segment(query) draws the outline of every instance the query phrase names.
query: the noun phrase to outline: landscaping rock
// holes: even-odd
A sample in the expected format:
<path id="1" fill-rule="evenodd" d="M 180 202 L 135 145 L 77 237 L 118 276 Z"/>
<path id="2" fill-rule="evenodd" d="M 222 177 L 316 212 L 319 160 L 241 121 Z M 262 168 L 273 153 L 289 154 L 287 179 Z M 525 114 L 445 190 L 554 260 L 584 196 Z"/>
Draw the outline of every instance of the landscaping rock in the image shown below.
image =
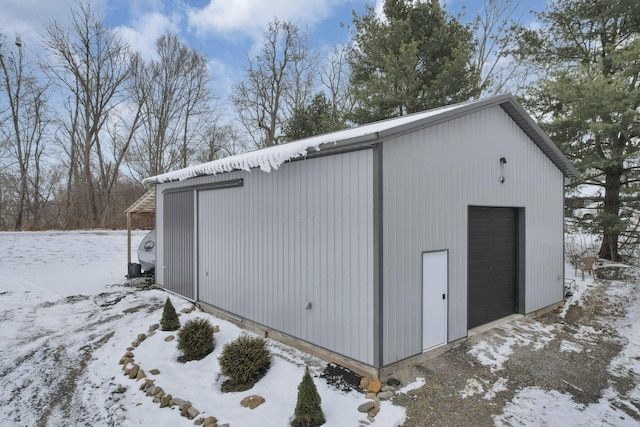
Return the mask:
<path id="1" fill-rule="evenodd" d="M 391 379 L 387 380 L 387 385 L 394 387 L 398 387 L 400 385 L 400 381 L 398 379 L 394 378 L 389 378 Z"/>
<path id="2" fill-rule="evenodd" d="M 156 386 L 154 391 L 153 396 L 162 398 L 160 397 L 164 396 L 164 390 L 161 388 L 163 387 Z"/>
<path id="3" fill-rule="evenodd" d="M 146 378 L 146 374 L 145 374 L 144 370 L 140 369 L 139 368 L 138 373 L 136 376 L 136 381 L 140 380 L 141 379 Z"/>
<path id="4" fill-rule="evenodd" d="M 139 387 L 139 391 L 140 390 L 144 391 L 145 390 L 153 385 L 154 380 L 149 379 L 145 379 L 145 382 Z"/>
<path id="5" fill-rule="evenodd" d="M 139 346 L 139 342 L 137 341 L 135 341 L 131 343 L 131 345 L 134 349 L 135 348 Z"/>
<path id="6" fill-rule="evenodd" d="M 188 409 L 192 406 L 191 402 L 187 401 L 186 401 L 178 408 L 180 408 L 181 414 L 182 416 L 187 417 L 187 413 Z"/>
<path id="7" fill-rule="evenodd" d="M 202 417 L 198 418 L 193 424 L 198 426 L 203 424 L 205 419 Z"/>
<path id="8" fill-rule="evenodd" d="M 156 393 L 156 386 L 153 385 L 151 386 L 145 390 L 146 395 L 149 396 L 154 396 Z"/>
<path id="9" fill-rule="evenodd" d="M 187 418 L 189 419 L 193 419 L 199 415 L 200 411 L 198 411 L 195 407 L 191 406 L 188 408 L 187 409 Z"/>
<path id="10" fill-rule="evenodd" d="M 170 335 L 166 337 L 165 340 L 166 342 L 170 342 L 174 340 L 176 338 L 172 335 Z"/>
<path id="11" fill-rule="evenodd" d="M 243 399 L 240 403 L 243 407 L 248 407 L 246 408 L 254 409 L 259 406 L 265 402 L 265 400 L 263 397 L 256 395 L 251 395 L 253 396 L 248 396 Z"/>
<path id="12" fill-rule="evenodd" d="M 149 332 L 154 331 L 158 329 L 159 329 L 159 324 L 157 323 L 153 324 L 149 327 Z"/>
<path id="13" fill-rule="evenodd" d="M 129 371 L 128 375 L 130 379 L 132 379 L 136 378 L 137 375 L 139 370 L 139 366 L 137 364 L 133 364 Z M 126 371 L 125 372 L 126 374 Z"/>
<path id="14" fill-rule="evenodd" d="M 132 359 L 134 358 L 128 357 L 125 355 L 119 360 L 119 364 L 124 365 L 122 364 L 130 363 L 134 360 Z"/>
<path id="15" fill-rule="evenodd" d="M 161 399 L 160 404 L 160 408 L 168 407 L 172 399 L 172 396 L 169 394 L 167 394 Z"/>
<path id="16" fill-rule="evenodd" d="M 153 375 L 157 375 L 161 373 L 160 372 L 158 369 L 153 369 L 149 370 L 149 373 Z"/>
<path id="17" fill-rule="evenodd" d="M 173 406 L 178 406 L 180 409 L 186 402 L 186 401 L 182 399 L 174 397 L 170 401 L 170 405 Z"/>
<path id="18" fill-rule="evenodd" d="M 367 419 L 370 423 L 374 423 L 375 422 L 375 418 L 370 416 L 368 416 Z"/>
<path id="19" fill-rule="evenodd" d="M 220 327 L 217 325 L 216 324 L 213 328 L 213 332 L 215 333 L 219 333 L 220 331 Z"/>
<path id="20" fill-rule="evenodd" d="M 358 411 L 362 413 L 367 413 L 376 406 L 374 401 L 368 401 L 362 404 L 358 407 Z"/>
<path id="21" fill-rule="evenodd" d="M 378 393 L 377 397 L 381 400 L 387 400 L 393 397 L 394 393 L 395 392 L 389 391 L 384 391 L 386 392 L 382 392 Z"/>
<path id="22" fill-rule="evenodd" d="M 367 389 L 368 392 L 378 393 L 381 389 L 382 385 L 380 382 L 381 381 L 373 380 L 375 381 L 371 381 L 368 386 Z"/>
<path id="23" fill-rule="evenodd" d="M 373 381 L 371 378 L 367 377 L 363 377 L 360 382 L 360 388 L 364 390 L 367 390 L 369 386 L 369 384 Z"/>
<path id="24" fill-rule="evenodd" d="M 372 418 L 373 418 L 379 413 L 380 409 L 379 407 L 374 407 L 369 411 L 368 412 L 368 416 Z"/>
<path id="25" fill-rule="evenodd" d="M 372 393 L 370 392 L 365 395 L 365 397 L 368 399 L 372 399 L 376 397 L 377 395 L 377 393 Z"/>
<path id="26" fill-rule="evenodd" d="M 128 351 L 132 351 L 135 349 L 132 347 L 127 347 L 126 351 L 127 350 Z"/>
<path id="27" fill-rule="evenodd" d="M 147 338 L 152 336 L 156 334 L 156 332 L 155 331 L 151 331 L 147 334 Z"/>
<path id="28" fill-rule="evenodd" d="M 144 334 L 138 334 L 137 336 L 137 340 L 135 340 L 139 343 L 143 342 L 146 338 L 147 336 Z"/>
<path id="29" fill-rule="evenodd" d="M 382 393 L 383 392 L 387 392 L 388 391 L 395 392 L 395 387 L 387 385 L 386 385 L 381 388 Z"/>
<path id="30" fill-rule="evenodd" d="M 212 427 L 216 425 L 217 425 L 217 419 L 213 416 L 209 416 L 205 418 L 204 423 L 204 427 Z M 221 425 L 220 427 L 222 427 Z"/>

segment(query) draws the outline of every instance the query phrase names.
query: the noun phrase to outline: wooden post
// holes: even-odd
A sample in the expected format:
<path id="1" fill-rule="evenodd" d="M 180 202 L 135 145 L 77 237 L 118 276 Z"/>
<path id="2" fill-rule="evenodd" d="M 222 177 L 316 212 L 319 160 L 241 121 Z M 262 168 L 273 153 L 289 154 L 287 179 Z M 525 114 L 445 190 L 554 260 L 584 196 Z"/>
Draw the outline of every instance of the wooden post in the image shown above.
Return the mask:
<path id="1" fill-rule="evenodd" d="M 131 213 L 127 211 L 127 245 L 128 251 L 127 249 L 128 270 L 129 270 L 131 263 Z"/>

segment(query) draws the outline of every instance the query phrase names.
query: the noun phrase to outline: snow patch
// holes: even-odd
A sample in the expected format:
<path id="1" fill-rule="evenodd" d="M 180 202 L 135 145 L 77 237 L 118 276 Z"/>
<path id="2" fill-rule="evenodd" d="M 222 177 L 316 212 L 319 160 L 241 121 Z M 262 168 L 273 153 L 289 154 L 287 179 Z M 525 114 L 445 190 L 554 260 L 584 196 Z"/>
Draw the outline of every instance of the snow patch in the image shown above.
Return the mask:
<path id="1" fill-rule="evenodd" d="M 409 392 L 420 388 L 426 383 L 425 378 L 421 377 L 418 377 L 411 383 L 397 390 L 397 393 L 407 393 Z"/>
<path id="2" fill-rule="evenodd" d="M 469 351 L 470 354 L 477 358 L 482 365 L 490 367 L 491 372 L 495 372 L 503 368 L 503 364 L 507 361 L 513 352 L 515 347 L 521 347 L 526 346 L 531 347 L 532 350 L 537 351 L 543 348 L 555 338 L 554 329 L 554 325 L 545 325 L 539 322 L 533 321 L 523 320 L 500 326 L 497 331 L 506 331 L 506 336 L 495 334 L 483 339 L 475 344 Z"/>
<path id="3" fill-rule="evenodd" d="M 575 343 L 566 340 L 562 340 L 561 344 L 560 345 L 560 351 L 563 352 L 571 352 L 580 353 L 583 351 L 583 347 Z"/>
<path id="4" fill-rule="evenodd" d="M 474 378 L 467 379 L 465 389 L 460 392 L 461 396 L 465 398 L 478 394 L 484 394 L 483 398 L 487 400 L 491 400 L 495 397 L 497 393 L 508 390 L 507 386 L 508 380 L 505 378 L 500 377 L 492 384 L 487 380 L 478 380 Z"/>
<path id="5" fill-rule="evenodd" d="M 573 401 L 571 396 L 554 390 L 546 391 L 537 387 L 530 387 L 519 391 L 511 402 L 506 404 L 502 414 L 492 417 L 496 426 L 522 426 L 531 427 L 544 425 L 549 426 L 582 426 L 607 425 L 624 427 L 629 426 L 637 426 L 637 421 L 621 410 L 612 405 L 606 397 L 601 398 L 597 403 L 589 405 L 580 404 Z"/>

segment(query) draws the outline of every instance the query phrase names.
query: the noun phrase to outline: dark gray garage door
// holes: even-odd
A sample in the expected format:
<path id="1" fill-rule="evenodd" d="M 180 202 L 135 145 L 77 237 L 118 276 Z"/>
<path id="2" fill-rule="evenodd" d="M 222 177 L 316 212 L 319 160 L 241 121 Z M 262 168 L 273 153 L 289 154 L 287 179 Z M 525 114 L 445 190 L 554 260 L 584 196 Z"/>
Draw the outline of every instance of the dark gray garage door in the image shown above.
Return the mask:
<path id="1" fill-rule="evenodd" d="M 194 265 L 194 200 L 193 191 L 164 193 L 163 249 L 164 283 L 162 284 L 166 289 L 193 300 L 195 296 Z"/>
<path id="2" fill-rule="evenodd" d="M 509 315 L 515 313 L 517 309 L 517 209 L 509 208 L 499 208 L 469 207 L 468 248 L 468 328 L 472 328 Z"/>

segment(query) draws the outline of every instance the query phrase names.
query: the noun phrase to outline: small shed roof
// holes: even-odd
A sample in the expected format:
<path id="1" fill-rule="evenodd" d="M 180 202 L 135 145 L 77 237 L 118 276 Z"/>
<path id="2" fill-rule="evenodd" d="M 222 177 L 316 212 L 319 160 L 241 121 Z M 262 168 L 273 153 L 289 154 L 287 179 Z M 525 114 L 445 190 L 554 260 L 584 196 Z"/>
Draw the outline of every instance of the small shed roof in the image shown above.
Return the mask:
<path id="1" fill-rule="evenodd" d="M 124 211 L 128 215 L 141 216 L 146 216 L 155 214 L 155 188 L 151 188 L 130 206 Z"/>
<path id="2" fill-rule="evenodd" d="M 374 142 L 398 134 L 431 126 L 469 114 L 479 110 L 499 105 L 522 129 L 533 141 L 565 175 L 577 177 L 579 173 L 557 147 L 511 94 L 506 94 L 484 99 L 466 102 L 400 117 L 385 120 L 335 132 L 325 134 L 224 158 L 147 178 L 143 183 L 158 183 L 182 180 L 204 175 L 213 175 L 238 170 L 249 170 L 259 167 L 264 173 L 276 169 L 287 161 L 306 156 L 310 150 L 320 151 L 323 145 L 362 142 Z"/>

